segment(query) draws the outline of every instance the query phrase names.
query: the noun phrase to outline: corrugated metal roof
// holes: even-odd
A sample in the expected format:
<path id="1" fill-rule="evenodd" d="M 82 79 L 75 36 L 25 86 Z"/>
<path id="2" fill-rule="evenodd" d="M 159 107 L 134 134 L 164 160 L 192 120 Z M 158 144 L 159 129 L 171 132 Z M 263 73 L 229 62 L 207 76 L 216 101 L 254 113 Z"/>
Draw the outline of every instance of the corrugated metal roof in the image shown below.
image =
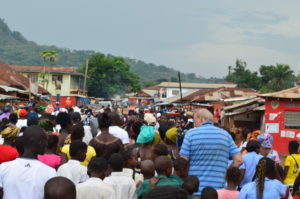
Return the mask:
<path id="1" fill-rule="evenodd" d="M 221 87 L 234 88 L 238 85 L 236 84 L 218 84 L 200 83 L 193 83 L 181 82 L 182 88 L 189 88 L 202 89 L 200 88 L 207 89 L 219 88 Z M 158 85 L 160 87 L 166 87 L 179 88 L 179 83 L 177 82 L 163 82 Z"/>
<path id="2" fill-rule="evenodd" d="M 241 103 L 236 104 L 229 106 L 224 107 L 225 112 L 226 111 L 238 108 L 245 106 L 246 106 L 256 103 L 260 101 L 265 101 L 261 98 L 258 97 L 256 98 L 245 101 Z"/>
<path id="3" fill-rule="evenodd" d="M 276 98 L 281 98 L 296 99 L 300 99 L 300 86 L 296 86 L 298 87 L 289 88 L 291 89 L 282 90 L 277 92 L 261 94 L 258 96 L 265 98 L 269 97 Z"/>
<path id="4" fill-rule="evenodd" d="M 12 87 L 7 86 L 3 85 L 0 85 L 0 89 L 2 89 L 6 92 L 20 92 L 21 93 L 26 92 L 26 91 Z"/>
<path id="5" fill-rule="evenodd" d="M 1 94 L 0 95 L 0 101 L 7 100 L 13 100 L 20 99 L 18 97 L 5 95 Z"/>

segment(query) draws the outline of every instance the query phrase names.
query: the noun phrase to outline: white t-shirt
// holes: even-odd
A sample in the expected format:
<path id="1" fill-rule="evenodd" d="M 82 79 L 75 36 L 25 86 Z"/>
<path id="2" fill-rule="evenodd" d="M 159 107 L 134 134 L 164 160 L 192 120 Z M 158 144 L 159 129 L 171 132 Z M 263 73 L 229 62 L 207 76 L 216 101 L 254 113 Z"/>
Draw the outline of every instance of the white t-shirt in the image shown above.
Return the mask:
<path id="1" fill-rule="evenodd" d="M 92 177 L 85 182 L 77 185 L 76 187 L 77 193 L 77 199 L 114 199 L 116 198 L 114 189 L 109 185 L 103 182 L 100 178 L 96 178 Z"/>
<path id="2" fill-rule="evenodd" d="M 111 176 L 107 177 L 104 179 L 104 183 L 106 183 L 112 186 L 116 193 L 116 199 L 125 199 L 123 198 L 130 199 L 135 199 L 137 198 L 136 193 L 136 185 L 133 179 L 127 176 L 125 173 L 121 172 L 113 172 L 112 171 Z"/>
<path id="3" fill-rule="evenodd" d="M 84 141 L 88 146 L 89 143 L 93 138 L 91 130 L 91 127 L 90 126 L 86 126 L 85 124 L 84 129 L 84 134 L 85 134 L 83 139 L 83 143 Z"/>
<path id="4" fill-rule="evenodd" d="M 62 176 L 67 178 L 73 182 L 76 185 L 84 182 L 89 178 L 87 174 L 87 167 L 81 165 L 79 161 L 78 160 L 74 160 L 70 159 L 72 160 L 68 160 L 68 162 L 62 165 L 58 168 L 57 173 L 58 176 Z"/>
<path id="5" fill-rule="evenodd" d="M 16 122 L 16 126 L 20 129 L 23 127 L 27 127 L 27 119 L 18 119 L 17 124 Z"/>
<path id="6" fill-rule="evenodd" d="M 109 133 L 114 136 L 118 138 L 122 141 L 123 144 L 128 144 L 129 142 L 129 137 L 127 131 L 126 131 L 118 126 L 110 126 L 109 129 Z M 100 129 L 97 135 L 97 136 L 101 134 L 101 133 Z"/>
<path id="7" fill-rule="evenodd" d="M 56 170 L 46 165 L 35 159 L 17 158 L 18 159 L 8 162 L 2 163 L 0 166 L 0 185 L 3 189 L 4 193 L 3 199 L 44 199 L 44 186 L 47 181 L 52 178 L 56 176 Z"/>

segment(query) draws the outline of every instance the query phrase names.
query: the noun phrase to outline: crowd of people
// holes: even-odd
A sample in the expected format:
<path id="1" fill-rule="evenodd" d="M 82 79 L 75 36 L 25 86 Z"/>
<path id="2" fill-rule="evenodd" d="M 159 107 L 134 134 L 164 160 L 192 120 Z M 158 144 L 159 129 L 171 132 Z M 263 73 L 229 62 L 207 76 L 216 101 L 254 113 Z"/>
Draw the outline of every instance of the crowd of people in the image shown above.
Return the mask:
<path id="1" fill-rule="evenodd" d="M 299 174 L 300 156 L 298 152 L 299 145 L 297 141 L 291 141 L 288 147 L 290 154 L 286 157 L 283 169 L 279 154 L 273 149 L 273 138 L 271 134 L 258 131 L 246 131 L 235 133 L 229 132 L 214 124 L 214 115 L 206 109 L 199 109 L 173 116 L 158 112 L 130 110 L 127 114 L 106 109 L 95 112 L 89 109 L 81 107 L 56 110 L 52 108 L 32 104 L 32 106 L 14 108 L 8 105 L 4 107 L 0 114 L 0 199 L 97 199 L 185 199 L 200 198 L 204 199 L 285 198 L 300 198 L 300 178 Z M 239 134 L 241 139 L 237 139 Z"/>

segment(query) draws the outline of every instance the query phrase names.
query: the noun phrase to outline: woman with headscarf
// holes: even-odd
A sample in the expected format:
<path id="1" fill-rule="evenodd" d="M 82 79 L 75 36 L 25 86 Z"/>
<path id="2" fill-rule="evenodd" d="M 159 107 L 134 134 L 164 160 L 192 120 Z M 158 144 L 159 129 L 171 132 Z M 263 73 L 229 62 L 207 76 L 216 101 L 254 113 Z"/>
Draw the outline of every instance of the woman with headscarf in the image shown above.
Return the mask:
<path id="1" fill-rule="evenodd" d="M 277 151 L 272 149 L 273 143 L 273 136 L 269 133 L 262 133 L 264 134 L 260 134 L 257 138 L 257 140 L 260 144 L 261 145 L 260 150 L 260 154 L 271 159 L 277 163 L 278 164 L 280 164 L 280 160 L 279 155 Z"/>
<path id="2" fill-rule="evenodd" d="M 168 148 L 168 156 L 173 160 L 175 159 L 180 156 L 179 155 L 178 149 L 176 144 L 177 142 L 177 138 L 178 130 L 174 121 L 170 121 L 168 122 L 169 128 L 166 133 L 165 136 L 164 142 L 165 142 Z"/>
<path id="3" fill-rule="evenodd" d="M 3 145 L 0 145 L 0 164 L 4 162 L 10 161 L 15 159 L 19 157 L 19 154 L 16 148 L 14 148 L 16 139 L 19 133 L 19 129 L 17 127 L 13 126 L 8 126 L 3 130 L 1 131 L 1 135 L 4 140 L 4 141 Z"/>

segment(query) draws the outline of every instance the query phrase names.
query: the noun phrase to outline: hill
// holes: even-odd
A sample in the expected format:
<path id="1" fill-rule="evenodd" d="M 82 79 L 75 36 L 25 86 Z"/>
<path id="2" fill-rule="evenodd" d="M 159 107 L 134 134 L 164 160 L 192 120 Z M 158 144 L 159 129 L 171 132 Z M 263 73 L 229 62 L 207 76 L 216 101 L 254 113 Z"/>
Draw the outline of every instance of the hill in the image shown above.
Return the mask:
<path id="1" fill-rule="evenodd" d="M 58 61 L 55 62 L 55 65 L 66 66 L 64 67 L 73 66 L 82 67 L 85 62 L 95 51 L 89 50 L 72 50 L 55 46 L 39 45 L 34 42 L 28 40 L 19 32 L 15 31 L 11 31 L 10 29 L 3 19 L 0 19 L 0 62 L 3 62 L 7 64 L 34 65 L 42 65 L 43 63 L 42 59 L 39 56 L 39 52 L 46 50 L 54 50 L 59 54 Z M 150 63 L 146 63 L 142 61 L 129 58 L 124 59 L 130 64 L 132 72 L 140 76 L 141 82 L 146 86 L 157 83 L 161 81 L 177 81 L 177 71 L 171 68 L 164 66 L 160 65 L 160 66 Z M 206 82 L 215 83 L 222 82 L 225 80 L 214 78 L 206 79 L 202 77 L 198 77 L 193 73 L 181 74 L 182 81 L 189 82 Z"/>

